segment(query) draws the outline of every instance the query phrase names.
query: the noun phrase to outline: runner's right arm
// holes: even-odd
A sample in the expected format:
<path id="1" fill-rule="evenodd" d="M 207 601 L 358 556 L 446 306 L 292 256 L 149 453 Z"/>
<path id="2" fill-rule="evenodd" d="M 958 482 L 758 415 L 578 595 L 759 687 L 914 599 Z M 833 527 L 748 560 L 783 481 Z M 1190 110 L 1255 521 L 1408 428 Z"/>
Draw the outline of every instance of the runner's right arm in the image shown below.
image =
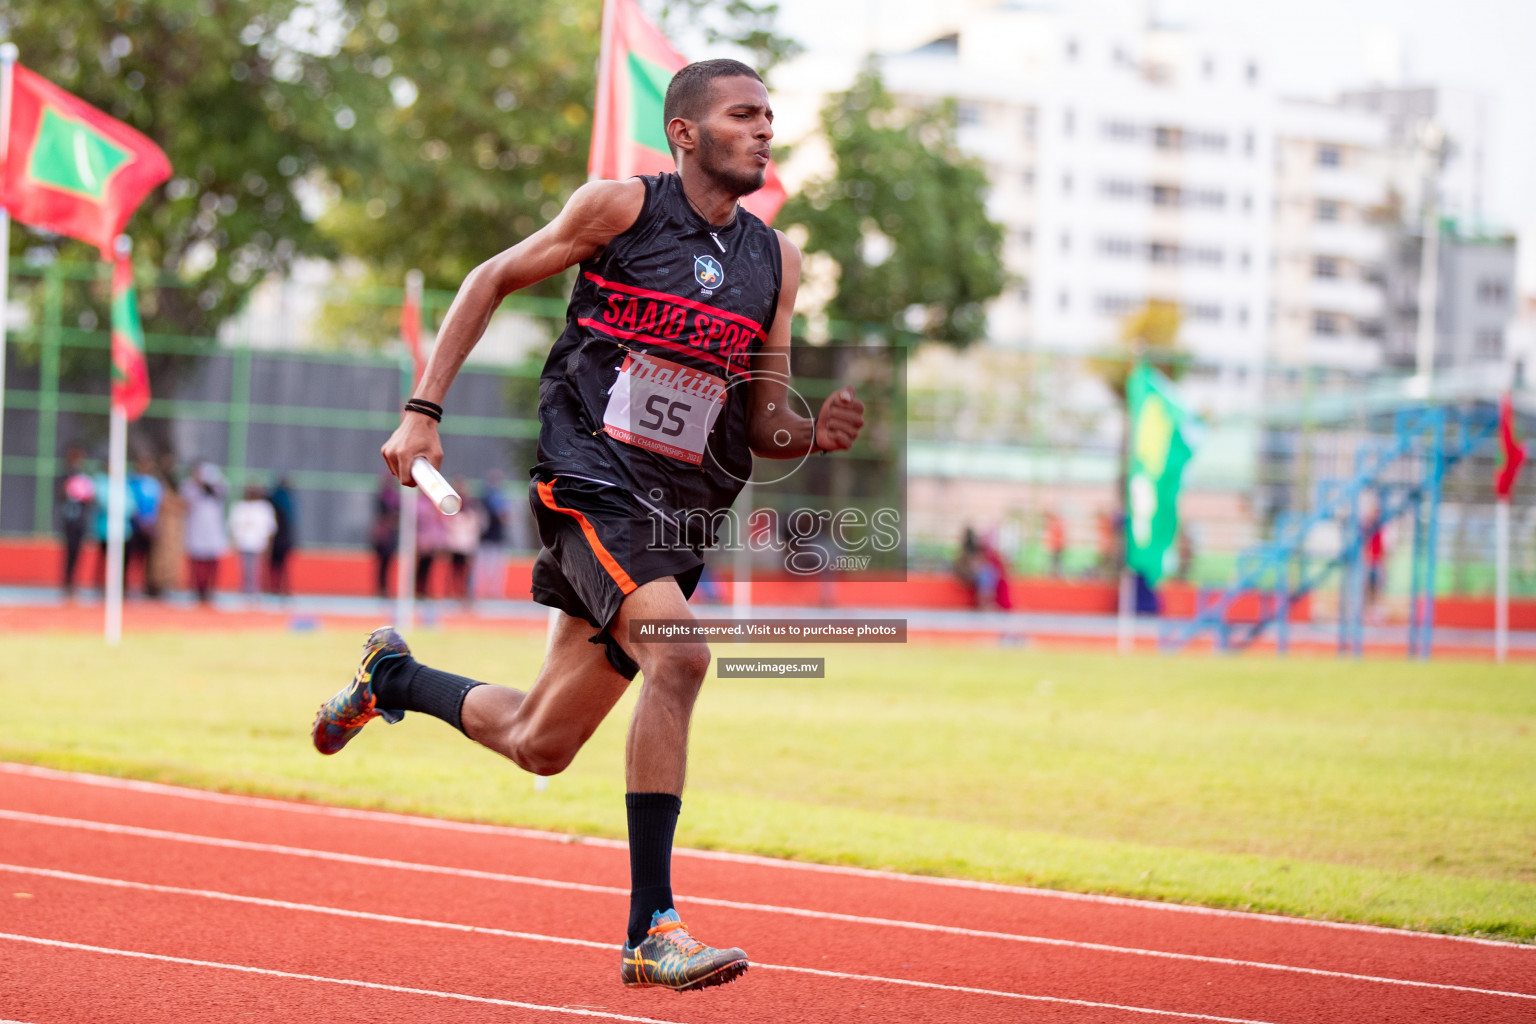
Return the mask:
<path id="1" fill-rule="evenodd" d="M 578 188 L 557 217 L 524 240 L 479 265 L 466 277 L 445 317 L 422 377 L 412 396 L 441 405 L 465 359 L 482 336 L 493 314 L 507 295 L 559 273 L 599 253 L 613 239 L 634 224 L 644 204 L 645 187 L 637 178 L 624 181 L 591 181 Z M 409 468 L 417 456 L 423 456 L 440 469 L 443 455 L 436 422 L 423 414 L 403 413 L 401 423 L 380 451 L 393 475 L 412 486 Z"/>

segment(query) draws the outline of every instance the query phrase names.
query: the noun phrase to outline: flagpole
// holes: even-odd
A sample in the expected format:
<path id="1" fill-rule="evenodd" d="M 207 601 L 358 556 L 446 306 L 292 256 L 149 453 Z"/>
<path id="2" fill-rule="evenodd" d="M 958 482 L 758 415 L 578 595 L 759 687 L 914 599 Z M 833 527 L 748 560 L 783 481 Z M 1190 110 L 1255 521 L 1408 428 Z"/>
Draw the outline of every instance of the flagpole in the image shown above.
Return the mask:
<path id="1" fill-rule="evenodd" d="M 400 511 L 398 545 L 396 616 L 397 628 L 406 631 L 413 629 L 415 620 L 415 599 L 417 564 L 418 491 L 401 482 L 400 487 Z M 402 309 L 413 310 L 418 322 L 413 325 L 402 324 L 402 339 L 415 336 L 418 340 L 413 350 L 408 342 L 402 364 L 402 388 L 407 399 L 411 397 L 422 373 L 419 336 L 424 274 L 414 269 L 406 274 L 406 297 Z"/>
<path id="2" fill-rule="evenodd" d="M 3 483 L 3 437 L 5 400 L 6 352 L 6 312 L 8 305 L 9 243 L 10 216 L 7 208 L 0 206 L 0 483 Z M 0 166 L 6 166 L 10 130 L 11 98 L 14 66 L 20 53 L 14 43 L 0 44 Z M 41 532 L 38 524 L 34 524 L 34 532 Z"/>
<path id="3" fill-rule="evenodd" d="M 1496 501 L 1496 590 L 1495 613 L 1495 657 L 1497 663 L 1505 663 L 1507 656 L 1509 619 L 1508 614 L 1508 603 L 1510 527 L 1510 501 L 1505 497 Z"/>
<path id="4" fill-rule="evenodd" d="M 126 446 L 127 424 L 126 408 L 115 399 L 110 405 L 109 452 L 109 488 L 107 518 L 107 560 L 105 578 L 105 641 L 110 646 L 116 646 L 121 640 L 124 590 L 124 523 L 126 504 Z M 128 235 L 119 235 L 114 243 L 118 260 L 125 260 L 131 257 L 132 243 Z"/>

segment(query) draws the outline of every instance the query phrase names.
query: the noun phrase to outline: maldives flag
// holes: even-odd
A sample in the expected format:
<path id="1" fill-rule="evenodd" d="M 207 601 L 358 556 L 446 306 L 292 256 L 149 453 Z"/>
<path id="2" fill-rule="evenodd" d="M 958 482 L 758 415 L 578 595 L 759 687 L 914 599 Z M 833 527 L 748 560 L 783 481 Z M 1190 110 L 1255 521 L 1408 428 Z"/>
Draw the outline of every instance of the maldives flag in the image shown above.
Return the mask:
<path id="1" fill-rule="evenodd" d="M 605 0 L 595 115 L 589 162 L 589 177 L 620 180 L 636 175 L 675 171 L 676 165 L 669 151 L 663 114 L 665 92 L 674 73 L 689 63 L 645 17 L 635 0 Z M 768 164 L 764 188 L 742 199 L 742 205 L 770 225 L 787 196 L 774 164 Z"/>
<path id="2" fill-rule="evenodd" d="M 111 402 L 114 408 L 122 408 L 128 421 L 136 420 L 145 410 L 151 397 L 131 259 L 120 257 L 115 260 L 112 283 L 111 320 Z"/>
<path id="3" fill-rule="evenodd" d="M 146 195 L 173 174 L 168 158 L 149 138 L 17 64 L 13 73 L 9 144 L 0 169 L 0 202 L 17 221 L 95 244 L 107 260 L 114 257 L 113 243 Z"/>
<path id="4" fill-rule="evenodd" d="M 1502 462 L 1495 474 L 1494 482 L 1497 498 L 1503 502 L 1510 499 L 1519 471 L 1526 458 L 1524 449 L 1514 436 L 1514 421 L 1511 395 L 1506 391 L 1501 401 L 1500 432 Z"/>

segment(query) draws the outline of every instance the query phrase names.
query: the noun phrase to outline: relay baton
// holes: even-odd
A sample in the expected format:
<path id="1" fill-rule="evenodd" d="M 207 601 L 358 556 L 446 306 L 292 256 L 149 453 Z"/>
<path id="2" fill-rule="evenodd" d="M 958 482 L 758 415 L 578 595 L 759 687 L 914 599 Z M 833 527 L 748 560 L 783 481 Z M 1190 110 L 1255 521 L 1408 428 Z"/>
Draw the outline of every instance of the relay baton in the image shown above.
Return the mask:
<path id="1" fill-rule="evenodd" d="M 462 508 L 462 498 L 436 468 L 425 457 L 419 456 L 413 461 L 411 468 L 412 480 L 444 515 L 455 515 Z"/>

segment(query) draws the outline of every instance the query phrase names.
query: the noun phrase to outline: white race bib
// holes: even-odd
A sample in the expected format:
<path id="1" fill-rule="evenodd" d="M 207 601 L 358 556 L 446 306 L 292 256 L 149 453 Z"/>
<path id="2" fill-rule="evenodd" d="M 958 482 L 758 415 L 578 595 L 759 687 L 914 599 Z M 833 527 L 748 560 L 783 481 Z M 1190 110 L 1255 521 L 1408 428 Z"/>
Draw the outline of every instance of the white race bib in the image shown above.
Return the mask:
<path id="1" fill-rule="evenodd" d="M 605 432 L 618 440 L 695 465 L 701 464 L 709 433 L 724 402 L 726 383 L 716 376 L 659 357 L 631 352 L 627 355 L 613 386 L 604 415 Z"/>

